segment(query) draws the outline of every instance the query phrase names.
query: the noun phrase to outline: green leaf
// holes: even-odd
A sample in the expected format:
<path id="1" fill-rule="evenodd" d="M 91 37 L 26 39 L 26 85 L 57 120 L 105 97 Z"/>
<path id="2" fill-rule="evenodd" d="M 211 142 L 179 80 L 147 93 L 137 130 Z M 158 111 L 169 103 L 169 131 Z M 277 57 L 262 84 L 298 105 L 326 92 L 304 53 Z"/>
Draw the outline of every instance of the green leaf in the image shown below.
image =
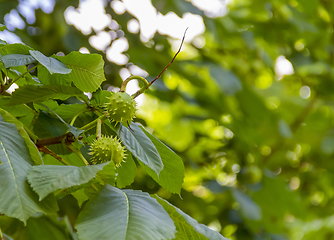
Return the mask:
<path id="1" fill-rule="evenodd" d="M 68 132 L 70 132 L 76 137 L 74 138 L 78 138 L 81 133 L 85 131 L 80 129 L 79 129 L 68 124 L 65 125 L 67 125 L 69 129 L 68 128 Z"/>
<path id="2" fill-rule="evenodd" d="M 6 26 L 0 23 L 0 31 L 4 31 L 6 28 Z"/>
<path id="3" fill-rule="evenodd" d="M 69 120 L 81 112 L 84 112 L 85 110 L 89 110 L 85 104 L 82 104 L 76 103 L 74 104 L 61 104 L 58 108 L 54 110 L 60 117 L 66 120 Z"/>
<path id="4" fill-rule="evenodd" d="M 47 165 L 33 166 L 30 170 L 28 174 L 28 180 L 34 191 L 39 194 L 39 199 L 41 200 L 51 193 L 57 190 L 79 185 L 86 183 L 93 178 L 94 178 L 97 172 L 103 169 L 104 166 L 108 164 L 108 162 L 103 164 L 91 165 L 82 167 L 70 166 Z"/>
<path id="5" fill-rule="evenodd" d="M 68 69 L 65 64 L 52 57 L 47 57 L 43 54 L 41 52 L 37 51 L 30 50 L 29 53 L 41 64 L 49 71 L 51 75 L 55 73 L 64 74 L 69 74 L 71 71 L 71 69 Z"/>
<path id="6" fill-rule="evenodd" d="M 27 84 L 27 83 L 32 84 L 37 84 L 36 80 L 32 78 L 31 74 L 29 73 L 27 73 L 27 67 L 25 66 L 18 66 L 16 67 L 12 67 L 7 69 L 7 76 L 10 78 L 14 79 L 18 79 L 15 83 L 19 86 L 21 86 Z"/>
<path id="7" fill-rule="evenodd" d="M 76 87 L 85 92 L 93 92 L 97 90 L 100 86 L 103 81 L 105 81 L 104 70 L 104 62 L 102 56 L 98 54 L 83 54 L 79 52 L 72 52 L 65 56 L 57 56 L 57 59 L 64 63 L 69 68 L 73 71 L 68 75 L 70 79 Z"/>
<path id="8" fill-rule="evenodd" d="M 118 168 L 116 168 L 117 176 L 116 182 L 118 188 L 123 188 L 133 183 L 136 173 L 136 165 L 134 161 L 130 152 L 128 152 L 126 153 L 126 157 L 124 160 Z"/>
<path id="9" fill-rule="evenodd" d="M 14 105 L 26 103 L 31 102 L 40 102 L 54 98 L 56 99 L 60 99 L 64 100 L 72 96 L 81 96 L 82 92 L 76 88 L 75 87 L 65 86 L 52 86 L 32 85 L 26 85 L 20 87 L 13 92 L 12 95 L 9 105 Z"/>
<path id="10" fill-rule="evenodd" d="M 227 95 L 233 95 L 238 92 L 242 90 L 242 85 L 239 78 L 231 71 L 226 70 L 221 66 L 215 65 L 211 65 L 209 69 L 210 71 L 211 76 L 215 79 L 218 86 L 222 92 L 223 93 Z"/>
<path id="11" fill-rule="evenodd" d="M 11 54 L 19 54 L 28 55 L 30 54 L 29 51 L 34 49 L 24 44 L 20 43 L 16 43 L 14 44 L 8 44 L 0 48 L 0 54 L 4 55 Z"/>
<path id="12" fill-rule="evenodd" d="M 31 55 L 13 54 L 3 56 L 0 60 L 4 63 L 5 68 L 13 67 L 18 66 L 27 65 L 36 61 Z"/>
<path id="13" fill-rule="evenodd" d="M 34 132 L 37 136 L 41 138 L 56 137 L 60 136 L 66 133 L 68 129 L 67 125 L 60 121 L 59 119 L 52 116 L 44 111 L 41 111 L 38 116 L 34 123 L 33 128 Z"/>
<path id="14" fill-rule="evenodd" d="M 31 139 L 24 126 L 22 122 L 16 119 L 16 118 L 6 111 L 0 108 L 0 113 L 4 120 L 9 123 L 13 123 L 15 125 L 23 139 L 24 139 L 26 145 L 27 145 L 30 155 L 30 156 L 35 163 L 39 165 L 43 163 L 42 157 L 34 142 Z"/>
<path id="15" fill-rule="evenodd" d="M 71 194 L 75 197 L 78 202 L 79 207 L 81 207 L 84 202 L 88 200 L 89 200 L 89 198 L 85 193 L 83 188 L 80 189 L 72 193 Z"/>
<path id="16" fill-rule="evenodd" d="M 188 239 L 195 240 L 229 240 L 217 232 L 212 230 L 205 225 L 199 223 L 188 215 L 183 212 L 178 208 L 172 205 L 163 199 L 157 196 L 154 196 L 157 200 L 164 208 L 173 220 L 175 224 L 177 232 L 175 239 L 180 239 L 184 240 Z"/>
<path id="17" fill-rule="evenodd" d="M 10 97 L 6 97 L 4 96 L 0 98 L 0 105 L 3 109 L 11 114 L 16 117 L 24 117 L 32 115 L 35 115 L 35 111 L 26 105 L 25 104 L 12 106 L 8 106 L 10 99 Z"/>
<path id="18" fill-rule="evenodd" d="M 170 192 L 180 194 L 184 176 L 184 167 L 182 159 L 174 152 L 151 134 L 147 132 L 144 128 L 140 126 L 135 128 L 134 131 L 138 131 L 140 128 L 146 135 L 151 140 L 158 151 L 164 165 L 163 169 L 158 176 L 150 169 L 145 166 L 144 167 L 149 174 L 157 183 Z"/>
<path id="19" fill-rule="evenodd" d="M 108 97 L 112 96 L 111 95 L 111 92 L 106 90 L 99 90 L 94 93 L 93 94 L 91 99 L 91 103 L 93 106 L 97 106 L 101 107 L 102 106 L 106 103 L 108 102 Z"/>
<path id="20" fill-rule="evenodd" d="M 233 189 L 232 193 L 234 198 L 238 202 L 240 206 L 240 210 L 243 216 L 248 219 L 257 221 L 261 220 L 262 216 L 261 208 L 249 197 L 247 195 L 236 189 Z"/>
<path id="21" fill-rule="evenodd" d="M 116 239 L 119 240 L 131 240 L 129 239 L 144 240 L 171 239 L 175 238 L 175 227 L 173 221 L 158 202 L 148 194 L 137 190 L 121 190 L 106 184 L 95 197 L 90 200 L 79 215 L 75 226 L 78 231 L 79 238 L 83 240 L 97 239 L 102 240 Z"/>
<path id="22" fill-rule="evenodd" d="M 136 158 L 147 166 L 151 169 L 158 175 L 159 175 L 164 166 L 160 156 L 156 148 L 152 142 L 138 126 L 132 123 L 130 126 L 134 131 L 132 131 L 120 124 L 118 135 L 123 143 L 127 148 Z"/>
<path id="23" fill-rule="evenodd" d="M 14 239 L 21 239 L 19 240 L 28 239 L 36 239 L 59 240 L 72 240 L 71 236 L 67 228 L 64 218 L 59 218 L 53 217 L 55 218 L 50 218 L 46 216 L 42 216 L 38 218 L 30 218 L 27 222 L 27 226 L 23 229 L 22 229 L 20 233 L 20 237 Z"/>
<path id="24" fill-rule="evenodd" d="M 30 169 L 33 162 L 28 152 L 28 150 L 23 139 L 16 128 L 14 124 L 5 122 L 3 118 L 0 115 L 0 158 L 2 162 L 0 166 L 0 212 L 8 216 L 16 218 L 26 223 L 27 219 L 38 212 L 47 213 L 53 210 L 57 210 L 56 203 L 52 200 L 53 198 L 46 199 L 42 202 L 38 202 L 36 195 L 29 186 L 26 180 L 27 173 Z"/>
<path id="25" fill-rule="evenodd" d="M 81 130 L 71 125 L 65 121 L 54 111 L 48 106 L 43 103 L 39 103 L 37 104 L 33 104 L 36 105 L 34 106 L 39 105 L 46 109 L 58 118 L 59 122 L 67 127 L 66 132 L 71 132 L 75 137 L 76 138 L 83 132 L 85 131 L 83 130 Z M 58 108 L 58 104 L 54 101 L 49 100 L 50 102 L 49 104 L 47 100 L 46 102 L 51 106 L 55 104 L 56 105 L 56 108 Z M 52 125 L 47 123 L 46 123 L 46 125 Z M 53 102 L 54 104 L 52 104 Z"/>
<path id="26" fill-rule="evenodd" d="M 101 178 L 107 183 L 113 186 L 115 185 L 115 177 L 116 179 L 115 170 L 115 165 L 113 161 L 110 161 L 109 164 L 108 164 L 100 171 L 98 173 L 99 178 Z"/>
<path id="27" fill-rule="evenodd" d="M 69 74 L 61 74 L 57 73 L 51 74 L 50 73 L 43 65 L 39 65 L 37 68 L 37 75 L 40 82 L 44 85 L 58 85 L 71 86 L 71 81 L 69 77 Z"/>

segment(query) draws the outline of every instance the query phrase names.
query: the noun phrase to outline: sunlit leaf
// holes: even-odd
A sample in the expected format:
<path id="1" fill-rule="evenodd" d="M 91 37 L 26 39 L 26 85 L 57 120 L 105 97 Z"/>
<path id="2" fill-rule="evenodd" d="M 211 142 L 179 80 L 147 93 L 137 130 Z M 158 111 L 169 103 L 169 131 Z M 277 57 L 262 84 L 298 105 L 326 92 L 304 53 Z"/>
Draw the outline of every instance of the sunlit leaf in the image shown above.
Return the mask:
<path id="1" fill-rule="evenodd" d="M 40 52 L 31 50 L 29 51 L 31 55 L 50 72 L 50 74 L 58 73 L 61 74 L 69 74 L 71 71 L 71 69 L 68 69 L 65 64 L 52 57 L 47 57 L 43 54 Z"/>
<path id="2" fill-rule="evenodd" d="M 103 81 L 105 81 L 104 71 L 103 66 L 104 68 L 104 62 L 101 55 L 97 54 L 83 54 L 79 52 L 72 52 L 65 56 L 58 56 L 57 58 L 69 68 L 73 71 L 68 75 L 70 79 L 76 87 L 85 92 L 93 92 L 97 90 L 100 86 Z"/>
<path id="3" fill-rule="evenodd" d="M 74 87 L 66 86 L 53 86 L 33 85 L 25 85 L 17 89 L 13 92 L 12 97 L 9 104 L 11 105 L 15 105 L 20 104 L 31 102 L 40 102 L 45 101 L 49 99 L 55 98 L 56 99 L 66 99 L 72 96 L 80 96 L 83 94 L 81 91 Z"/>
<path id="4" fill-rule="evenodd" d="M 8 44 L 0 48 L 0 54 L 4 55 L 11 54 L 19 54 L 28 55 L 30 54 L 29 51 L 34 49 L 24 44 L 20 43 L 15 43 L 13 44 Z"/>
<path id="5" fill-rule="evenodd" d="M 50 73 L 47 68 L 46 68 L 42 65 L 41 65 L 37 67 L 37 75 L 40 82 L 45 85 L 58 85 L 71 86 L 71 79 L 69 78 L 68 74 L 62 74 L 58 73 L 50 74 Z"/>
<path id="6" fill-rule="evenodd" d="M 102 188 L 98 194 L 87 203 L 78 218 L 75 227 L 78 230 L 79 238 L 83 240 L 97 239 L 102 240 L 112 239 L 123 240 L 128 240 L 132 239 L 141 240 L 173 239 L 175 235 L 175 227 L 173 221 L 158 202 L 148 194 L 137 190 L 121 190 L 107 184 Z"/>

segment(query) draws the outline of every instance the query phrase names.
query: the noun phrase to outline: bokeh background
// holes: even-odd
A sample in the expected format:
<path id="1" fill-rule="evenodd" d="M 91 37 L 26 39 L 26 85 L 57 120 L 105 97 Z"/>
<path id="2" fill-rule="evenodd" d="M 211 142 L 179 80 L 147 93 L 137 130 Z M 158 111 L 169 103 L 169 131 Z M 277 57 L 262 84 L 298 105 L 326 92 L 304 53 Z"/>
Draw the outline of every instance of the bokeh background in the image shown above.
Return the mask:
<path id="1" fill-rule="evenodd" d="M 101 88 L 116 92 L 123 80 L 132 74 L 143 76 L 151 81 L 169 63 L 180 45 L 180 41 L 186 28 L 188 29 L 182 50 L 175 61 L 149 91 L 137 98 L 139 107 L 136 121 L 141 123 L 156 136 L 183 158 L 186 170 L 181 198 L 162 189 L 139 168 L 135 182 L 131 187 L 160 195 L 200 222 L 220 232 L 229 239 L 282 240 L 334 239 L 334 68 L 334 2 L 330 0 L 187 0 L 19 0 L 0 0 L 0 22 L 6 25 L 8 30 L 0 32 L 0 38 L 10 43 L 22 42 L 49 56 L 53 54 L 67 54 L 72 51 L 100 53 L 105 61 L 105 73 L 107 80 Z M 138 89 L 138 83 L 132 81 L 127 90 L 133 92 Z"/>

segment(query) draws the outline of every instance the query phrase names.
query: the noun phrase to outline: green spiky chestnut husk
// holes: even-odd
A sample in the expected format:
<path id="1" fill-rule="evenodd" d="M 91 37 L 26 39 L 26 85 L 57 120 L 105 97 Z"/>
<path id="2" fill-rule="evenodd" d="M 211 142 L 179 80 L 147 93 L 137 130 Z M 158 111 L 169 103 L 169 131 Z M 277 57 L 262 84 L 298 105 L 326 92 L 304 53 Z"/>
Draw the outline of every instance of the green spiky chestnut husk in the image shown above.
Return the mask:
<path id="1" fill-rule="evenodd" d="M 92 156 L 90 160 L 91 165 L 92 164 L 97 164 L 109 161 L 113 161 L 115 164 L 115 166 L 119 166 L 123 160 L 125 156 L 125 152 L 124 148 L 121 144 L 117 137 L 111 138 L 113 137 L 102 136 L 102 137 L 96 140 L 91 144 L 90 153 Z"/>
<path id="2" fill-rule="evenodd" d="M 111 95 L 108 99 L 108 103 L 105 104 L 105 108 L 108 115 L 108 118 L 112 121 L 120 122 L 124 124 L 128 123 L 130 124 L 132 120 L 135 116 L 136 108 L 136 103 L 134 99 L 128 94 L 125 92 L 116 92 Z"/>

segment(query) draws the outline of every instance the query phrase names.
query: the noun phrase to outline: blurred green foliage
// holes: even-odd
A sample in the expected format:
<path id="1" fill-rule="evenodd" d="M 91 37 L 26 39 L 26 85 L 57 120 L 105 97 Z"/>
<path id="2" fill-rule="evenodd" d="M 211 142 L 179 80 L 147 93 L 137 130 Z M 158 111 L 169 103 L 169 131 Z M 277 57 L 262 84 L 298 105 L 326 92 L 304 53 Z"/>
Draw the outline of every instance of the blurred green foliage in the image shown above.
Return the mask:
<path id="1" fill-rule="evenodd" d="M 205 45 L 200 48 L 193 42 L 185 44 L 183 52 L 146 94 L 144 104 L 139 111 L 138 121 L 150 128 L 155 135 L 179 154 L 185 162 L 186 174 L 181 195 L 183 199 L 162 189 L 139 168 L 133 188 L 156 193 L 199 221 L 217 230 L 230 239 L 317 240 L 334 238 L 334 222 L 333 218 L 334 202 L 334 166 L 332 162 L 334 154 L 334 100 L 333 96 L 334 82 L 334 3 L 330 0 L 260 0 L 256 1 L 234 0 L 228 5 L 229 13 L 223 17 L 211 18 L 185 0 L 156 0 L 152 3 L 163 15 L 171 11 L 182 17 L 183 13 L 190 11 L 201 15 L 206 28 L 203 38 Z M 111 85 L 119 87 L 122 81 L 118 71 L 131 65 L 121 66 L 107 61 L 106 55 L 90 46 L 88 38 L 96 33 L 84 35 L 73 26 L 68 25 L 64 18 L 64 11 L 70 5 L 78 7 L 78 1 L 57 0 L 51 15 L 36 9 L 36 21 L 14 32 L 25 43 L 48 56 L 59 51 L 65 53 L 85 47 L 91 52 L 99 52 L 106 61 L 106 76 L 105 88 Z M 131 62 L 149 73 L 148 79 L 155 77 L 168 63 L 174 54 L 167 36 L 156 34 L 149 44 L 141 42 L 138 34 L 128 32 L 127 22 L 135 17 L 127 12 L 118 16 L 107 3 L 106 10 L 119 25 L 129 43 L 128 55 Z M 278 56 L 284 56 L 293 65 L 294 73 L 281 77 L 275 67 Z M 0 17 L 17 6 L 18 1 L 1 0 Z M 42 31 L 40 35 L 28 35 L 28 26 L 37 27 Z M 154 46 L 161 46 L 158 52 Z"/>

